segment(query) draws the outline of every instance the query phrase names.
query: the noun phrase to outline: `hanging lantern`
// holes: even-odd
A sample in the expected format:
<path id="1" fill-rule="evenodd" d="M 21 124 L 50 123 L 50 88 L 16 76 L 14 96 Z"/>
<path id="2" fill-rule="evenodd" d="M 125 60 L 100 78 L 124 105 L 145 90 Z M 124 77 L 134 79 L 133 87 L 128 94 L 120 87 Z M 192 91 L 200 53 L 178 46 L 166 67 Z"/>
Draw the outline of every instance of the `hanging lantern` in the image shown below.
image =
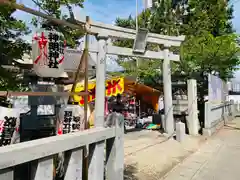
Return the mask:
<path id="1" fill-rule="evenodd" d="M 64 71 L 63 65 L 65 50 L 66 52 L 66 42 L 63 38 L 63 35 L 54 30 L 50 31 L 48 31 L 41 29 L 40 31 L 36 32 L 34 36 L 33 35 L 32 46 L 32 52 L 33 66 L 34 70 L 38 76 L 43 77 L 52 77 L 56 78 L 61 77 L 67 77 L 67 75 Z"/>

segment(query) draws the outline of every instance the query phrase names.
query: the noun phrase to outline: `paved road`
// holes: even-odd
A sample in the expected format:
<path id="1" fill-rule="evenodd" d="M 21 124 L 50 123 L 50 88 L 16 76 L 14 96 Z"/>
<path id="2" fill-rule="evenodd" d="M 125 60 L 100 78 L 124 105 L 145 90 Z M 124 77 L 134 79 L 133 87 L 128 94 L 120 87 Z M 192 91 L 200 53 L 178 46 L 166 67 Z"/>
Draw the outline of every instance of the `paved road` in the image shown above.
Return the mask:
<path id="1" fill-rule="evenodd" d="M 238 118 L 226 127 L 221 130 L 205 144 L 195 153 L 190 156 L 175 168 L 162 179 L 166 180 L 227 180 L 225 179 L 234 180 L 240 180 L 240 118 Z"/>

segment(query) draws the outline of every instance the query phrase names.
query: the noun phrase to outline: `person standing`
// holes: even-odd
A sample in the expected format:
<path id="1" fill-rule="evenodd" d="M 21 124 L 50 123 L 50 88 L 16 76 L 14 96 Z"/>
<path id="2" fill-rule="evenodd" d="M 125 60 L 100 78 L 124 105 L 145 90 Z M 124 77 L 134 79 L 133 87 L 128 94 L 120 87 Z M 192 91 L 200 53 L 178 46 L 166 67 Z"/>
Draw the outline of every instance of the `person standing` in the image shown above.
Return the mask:
<path id="1" fill-rule="evenodd" d="M 112 113 L 109 114 L 106 119 L 106 126 L 108 126 L 109 127 L 114 125 L 115 123 L 113 115 L 114 117 L 114 113 L 118 113 L 123 115 L 124 108 L 124 104 L 122 102 L 122 98 L 120 94 L 118 94 L 116 98 L 116 101 L 112 103 L 111 110 L 112 108 Z M 126 134 L 126 128 L 124 124 L 124 131 Z"/>
<path id="2" fill-rule="evenodd" d="M 122 102 L 122 98 L 120 94 L 118 94 L 116 98 L 116 102 L 113 103 L 112 110 L 114 112 L 121 113 L 122 115 L 124 108 L 124 104 Z"/>
<path id="3" fill-rule="evenodd" d="M 158 106 L 159 114 L 164 114 L 164 99 L 163 95 L 160 95 L 158 102 Z"/>

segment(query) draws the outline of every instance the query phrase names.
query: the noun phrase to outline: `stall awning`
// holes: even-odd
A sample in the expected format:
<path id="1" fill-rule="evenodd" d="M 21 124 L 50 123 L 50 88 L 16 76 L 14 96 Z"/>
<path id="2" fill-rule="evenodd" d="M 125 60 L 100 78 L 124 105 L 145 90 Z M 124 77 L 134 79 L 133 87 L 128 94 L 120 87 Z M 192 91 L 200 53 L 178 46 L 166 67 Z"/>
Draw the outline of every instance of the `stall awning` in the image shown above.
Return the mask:
<path id="1" fill-rule="evenodd" d="M 158 108 L 158 100 L 161 93 L 161 92 L 155 89 L 150 87 L 143 84 L 139 84 L 134 81 L 130 80 L 129 81 L 126 77 L 124 80 L 124 92 L 129 94 L 133 94 L 140 98 L 143 101 L 147 103 L 152 105 L 155 110 L 159 109 Z"/>
<path id="2" fill-rule="evenodd" d="M 141 100 L 151 104 L 156 111 L 158 107 L 158 100 L 160 95 L 160 91 L 145 85 L 136 83 L 135 81 L 127 79 L 128 78 L 118 77 L 113 77 L 115 78 L 110 78 L 106 80 L 106 96 L 110 97 L 112 96 L 116 96 L 117 94 L 121 94 L 125 93 L 137 96 L 137 97 L 141 97 Z M 88 81 L 88 90 L 90 93 L 88 100 L 90 102 L 94 100 L 95 100 L 96 80 L 97 79 L 93 79 Z M 84 81 L 82 81 L 78 83 L 76 87 L 75 92 L 83 92 L 84 90 Z M 80 103 L 80 105 L 83 105 L 84 103 L 83 97 L 78 96 L 74 96 L 75 101 Z M 65 86 L 65 91 L 70 91 L 72 87 L 72 85 L 69 85 Z"/>

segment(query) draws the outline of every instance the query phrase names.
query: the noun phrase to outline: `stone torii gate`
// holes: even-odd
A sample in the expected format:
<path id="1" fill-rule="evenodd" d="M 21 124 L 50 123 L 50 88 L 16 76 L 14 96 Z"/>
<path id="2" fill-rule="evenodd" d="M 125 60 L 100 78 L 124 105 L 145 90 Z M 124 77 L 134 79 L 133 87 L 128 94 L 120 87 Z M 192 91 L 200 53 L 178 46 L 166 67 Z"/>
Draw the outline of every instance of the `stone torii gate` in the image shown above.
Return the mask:
<path id="1" fill-rule="evenodd" d="M 164 100 L 165 104 L 166 132 L 170 135 L 174 132 L 174 125 L 172 101 L 171 72 L 170 61 L 179 61 L 179 55 L 176 55 L 169 51 L 170 46 L 180 46 L 185 37 L 183 36 L 175 37 L 165 36 L 157 34 L 149 33 L 146 42 L 157 44 L 164 46 L 164 50 L 156 52 L 152 51 L 147 51 L 143 54 L 135 54 L 132 49 L 112 46 L 108 45 L 106 41 L 110 38 L 127 39 L 135 39 L 137 32 L 133 30 L 95 22 L 86 23 L 84 17 L 80 17 L 80 20 L 76 21 L 74 24 L 66 21 L 61 20 L 48 16 L 45 14 L 15 3 L 12 3 L 6 0 L 0 0 L 0 3 L 8 4 L 12 7 L 49 20 L 57 24 L 68 26 L 74 29 L 84 29 L 88 34 L 95 35 L 98 41 L 98 45 L 96 49 L 90 47 L 89 50 L 97 54 L 96 81 L 95 125 L 96 128 L 91 130 L 69 134 L 57 137 L 48 138 L 49 140 L 40 139 L 33 142 L 16 144 L 11 147 L 4 147 L 0 151 L 0 155 L 1 159 L 0 168 L 4 170 L 0 175 L 5 180 L 12 180 L 12 169 L 8 168 L 19 164 L 33 160 L 40 159 L 36 175 L 34 179 L 36 180 L 45 179 L 50 180 L 52 177 L 52 159 L 51 155 L 68 150 L 72 150 L 70 160 L 70 164 L 66 172 L 68 176 L 64 178 L 67 180 L 77 179 L 81 180 L 82 178 L 78 172 L 81 165 L 81 159 L 82 149 L 79 147 L 91 144 L 95 146 L 92 149 L 92 157 L 89 166 L 89 174 L 88 178 L 92 180 L 103 180 L 104 164 L 104 144 L 106 139 L 108 141 L 106 145 L 112 148 L 106 148 L 109 153 L 108 161 L 106 166 L 108 170 L 106 175 L 108 180 L 109 179 L 123 180 L 123 167 L 124 163 L 123 142 L 123 131 L 116 131 L 112 128 L 103 129 L 104 119 L 105 85 L 106 75 L 106 55 L 109 54 L 140 57 L 147 59 L 163 59 Z M 9 94 L 5 92 L 0 92 L 0 94 Z M 25 152 L 26 157 L 20 154 Z M 14 96 L 14 92 L 10 94 Z M 60 95 L 65 93 L 57 93 Z M 25 93 L 27 96 L 29 93 Z"/>
<path id="2" fill-rule="evenodd" d="M 96 76 L 97 74 L 96 85 L 96 104 L 95 117 L 101 117 L 96 123 L 103 124 L 104 106 L 100 105 L 104 102 L 105 92 L 105 86 L 103 82 L 105 82 L 106 58 L 106 54 L 115 55 L 130 56 L 139 57 L 147 59 L 163 59 L 163 72 L 164 94 L 164 102 L 166 126 L 166 131 L 170 136 L 174 131 L 174 121 L 173 116 L 172 97 L 171 76 L 171 72 L 170 61 L 180 61 L 179 55 L 174 54 L 168 50 L 172 46 L 179 47 L 184 40 L 186 36 L 169 36 L 149 33 L 146 40 L 147 42 L 164 46 L 164 51 L 161 50 L 157 52 L 153 51 L 147 51 L 143 54 L 135 54 L 132 49 L 113 46 L 109 46 L 107 43 L 108 38 L 127 39 L 135 39 L 137 34 L 136 30 L 129 29 L 101 23 L 92 21 L 86 22 L 86 17 L 81 16 L 76 20 L 76 24 L 71 23 L 51 17 L 45 14 L 17 4 L 9 2 L 5 0 L 1 0 L 4 4 L 9 4 L 15 8 L 40 17 L 45 18 L 57 24 L 61 24 L 70 27 L 74 29 L 81 29 L 85 30 L 88 34 L 95 35 L 98 41 L 98 47 L 94 49 L 89 48 L 90 51 L 97 53 L 97 69 Z"/>

